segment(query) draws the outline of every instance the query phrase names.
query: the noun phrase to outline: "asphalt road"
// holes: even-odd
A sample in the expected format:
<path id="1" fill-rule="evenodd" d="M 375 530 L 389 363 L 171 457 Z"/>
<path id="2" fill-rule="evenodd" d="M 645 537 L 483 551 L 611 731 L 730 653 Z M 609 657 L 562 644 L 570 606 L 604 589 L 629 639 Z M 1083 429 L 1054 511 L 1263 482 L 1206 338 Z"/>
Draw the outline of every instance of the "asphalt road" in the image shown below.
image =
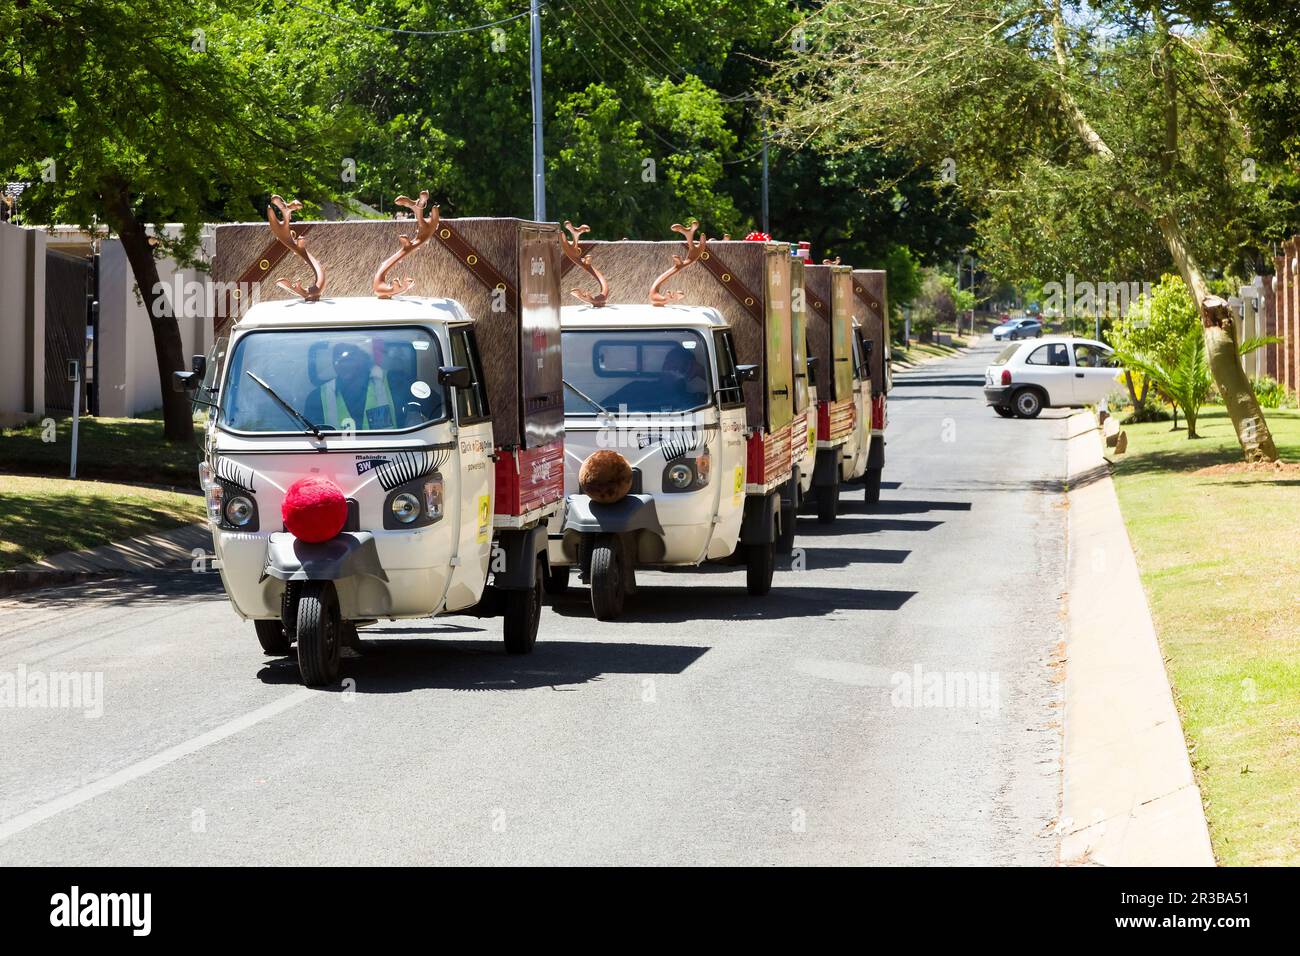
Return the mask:
<path id="1" fill-rule="evenodd" d="M 801 518 L 797 551 L 766 599 L 747 599 L 740 570 L 645 575 L 623 621 L 603 625 L 592 620 L 581 586 L 544 613 L 537 652 L 521 660 L 502 653 L 498 622 L 464 617 L 389 623 L 370 630 L 365 656 L 345 663 L 343 688 L 302 690 L 293 662 L 262 657 L 252 630 L 229 609 L 215 574 L 189 573 L 40 592 L 0 602 L 0 672 L 40 682 L 55 672 L 92 674 L 82 708 L 0 707 L 0 864 L 849 864 L 1043 864 L 1055 861 L 1059 783 L 1061 695 L 1057 677 L 1064 583 L 1064 412 L 1047 412 L 1037 421 L 1001 420 L 983 405 L 980 386 L 992 347 L 895 378 L 882 502 L 871 509 L 852 491 L 832 529 Z"/>

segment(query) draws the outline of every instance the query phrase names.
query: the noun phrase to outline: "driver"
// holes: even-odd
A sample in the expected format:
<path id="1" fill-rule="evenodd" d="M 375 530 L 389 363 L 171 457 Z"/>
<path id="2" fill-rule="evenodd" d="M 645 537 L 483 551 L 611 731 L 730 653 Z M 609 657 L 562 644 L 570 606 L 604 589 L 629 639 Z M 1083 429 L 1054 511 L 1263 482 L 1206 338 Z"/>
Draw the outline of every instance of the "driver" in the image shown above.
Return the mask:
<path id="1" fill-rule="evenodd" d="M 676 407 L 693 407 L 702 403 L 708 395 L 708 381 L 706 371 L 696 359 L 693 351 L 679 345 L 667 354 L 664 360 L 660 377 L 661 387 L 670 395 L 678 399 L 675 403 Z"/>
<path id="2" fill-rule="evenodd" d="M 353 343 L 341 342 L 333 346 L 332 357 L 335 377 L 323 383 L 308 396 L 305 413 L 312 422 L 325 427 L 345 428 L 349 420 L 357 430 L 378 430 L 402 427 L 405 423 L 399 416 L 395 396 L 407 394 L 410 386 L 403 388 L 398 375 L 375 366 L 368 351 Z"/>

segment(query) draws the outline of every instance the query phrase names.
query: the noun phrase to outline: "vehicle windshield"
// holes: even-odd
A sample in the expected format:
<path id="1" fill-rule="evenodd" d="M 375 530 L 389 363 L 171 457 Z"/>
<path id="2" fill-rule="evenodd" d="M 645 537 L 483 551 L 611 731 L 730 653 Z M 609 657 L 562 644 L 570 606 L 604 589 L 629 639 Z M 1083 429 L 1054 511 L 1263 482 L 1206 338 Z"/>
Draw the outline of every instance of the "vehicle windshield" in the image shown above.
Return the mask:
<path id="1" fill-rule="evenodd" d="M 239 338 L 227 362 L 229 371 L 222 397 L 221 425 L 232 430 L 254 432 L 303 432 L 305 426 L 277 402 L 252 376 L 262 380 L 286 403 L 315 426 L 328 431 L 392 431 L 420 427 L 447 417 L 444 390 L 438 383 L 438 370 L 443 363 L 439 343 L 428 330 L 416 327 L 254 331 Z"/>
<path id="2" fill-rule="evenodd" d="M 1004 348 L 993 361 L 991 364 L 996 365 L 1005 365 L 1016 352 L 1021 348 L 1021 344 L 1014 344 Z"/>
<path id="3" fill-rule="evenodd" d="M 705 339 L 693 330 L 654 329 L 650 330 L 564 330 L 562 336 L 566 415 L 585 415 L 635 413 L 672 413 L 696 409 L 711 402 L 714 385 Z"/>

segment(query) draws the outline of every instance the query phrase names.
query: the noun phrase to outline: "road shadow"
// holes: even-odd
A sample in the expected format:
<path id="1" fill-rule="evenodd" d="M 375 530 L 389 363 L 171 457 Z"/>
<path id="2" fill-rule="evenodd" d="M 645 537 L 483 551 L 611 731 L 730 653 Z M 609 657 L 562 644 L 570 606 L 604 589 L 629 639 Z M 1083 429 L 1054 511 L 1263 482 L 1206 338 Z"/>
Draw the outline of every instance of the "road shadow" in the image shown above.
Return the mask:
<path id="1" fill-rule="evenodd" d="M 896 376 L 893 381 L 893 389 L 917 387 L 982 387 L 986 384 L 983 376 L 974 376 L 967 373 L 962 374 L 944 375 L 928 374 L 924 377 L 916 376 Z M 891 400 L 895 397 L 891 389 Z"/>
<path id="2" fill-rule="evenodd" d="M 871 564 L 902 564 L 912 552 L 904 549 L 855 548 L 849 547 L 805 547 L 796 540 L 796 548 L 802 555 L 782 555 L 777 558 L 777 570 L 823 570 Z M 801 561 L 802 567 L 797 567 Z"/>
<path id="3" fill-rule="evenodd" d="M 343 659 L 340 684 L 325 689 L 340 693 L 395 694 L 432 689 L 441 689 L 473 692 L 523 690 L 549 687 L 558 690 L 597 681 L 610 674 L 679 675 L 710 649 L 705 647 L 634 643 L 551 641 L 542 633 L 532 654 L 525 656 L 506 655 L 501 641 L 411 639 L 385 640 L 384 635 L 394 630 L 363 631 L 361 655 Z M 301 680 L 295 657 L 288 657 L 269 662 L 258 672 L 258 678 L 268 684 L 299 684 Z M 448 629 L 442 624 L 422 628 L 406 628 L 407 633 L 443 634 Z"/>
<path id="4" fill-rule="evenodd" d="M 108 575 L 69 585 L 19 592 L 6 596 L 6 600 L 39 603 L 43 608 L 58 609 L 79 607 L 90 601 L 109 606 L 149 606 L 169 603 L 179 598 L 207 600 L 225 600 L 225 592 L 217 572 L 194 572 L 187 569 L 182 571 L 166 571 L 145 573 Z"/>
<path id="5" fill-rule="evenodd" d="M 898 499 L 886 499 L 873 503 L 852 499 L 847 500 L 841 499 L 840 509 L 852 513 L 864 513 L 886 515 L 898 515 L 919 514 L 935 511 L 969 511 L 973 508 L 971 502 L 914 500 Z"/>
<path id="6" fill-rule="evenodd" d="M 849 512 L 846 508 L 832 524 L 821 524 L 814 518 L 801 518 L 797 528 L 797 537 L 812 537 L 837 536 L 849 533 L 871 533 L 881 531 L 929 531 L 945 522 L 937 520 L 918 520 L 914 519 L 861 517 L 855 512 Z M 863 506 L 862 514 L 868 514 L 867 506 Z"/>
<path id="7" fill-rule="evenodd" d="M 865 610 L 897 611 L 918 592 L 911 591 L 829 587 L 784 587 L 778 578 L 769 596 L 756 598 L 748 595 L 743 584 L 730 588 L 711 586 L 679 587 L 656 585 L 640 586 L 636 594 L 628 596 L 622 620 L 638 623 L 684 623 L 718 621 L 779 620 L 823 617 L 838 611 Z M 553 598 L 552 611 L 562 617 L 590 618 L 592 614 L 587 588 L 579 587 Z"/>

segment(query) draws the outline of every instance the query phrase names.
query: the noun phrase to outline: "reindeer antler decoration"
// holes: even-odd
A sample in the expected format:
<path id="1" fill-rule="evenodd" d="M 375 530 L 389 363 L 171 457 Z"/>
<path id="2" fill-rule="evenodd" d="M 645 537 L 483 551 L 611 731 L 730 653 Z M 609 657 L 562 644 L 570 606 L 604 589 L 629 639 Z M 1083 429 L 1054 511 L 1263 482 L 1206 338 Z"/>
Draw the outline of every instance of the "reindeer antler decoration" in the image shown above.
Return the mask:
<path id="1" fill-rule="evenodd" d="M 297 200 L 286 202 L 280 195 L 271 195 L 271 203 L 267 209 L 267 218 L 269 227 L 275 238 L 302 259 L 313 269 L 314 281 L 309 287 L 304 288 L 299 281 L 282 278 L 277 280 L 276 285 L 298 295 L 306 301 L 318 301 L 326 285 L 322 266 L 307 249 L 305 239 L 297 236 L 290 229 L 291 218 L 293 213 L 303 208 L 303 204 Z M 280 215 L 275 215 L 278 208 Z"/>
<path id="2" fill-rule="evenodd" d="M 572 295 L 591 306 L 598 308 L 605 306 L 608 298 L 608 284 L 605 278 L 591 263 L 591 254 L 582 255 L 579 239 L 582 235 L 590 231 L 590 227 L 585 224 L 575 228 L 570 221 L 566 220 L 563 225 L 573 238 L 566 240 L 562 234 L 560 240 L 563 251 L 567 258 L 597 280 L 600 286 L 600 293 L 592 294 L 576 289 L 571 290 Z"/>
<path id="3" fill-rule="evenodd" d="M 694 240 L 694 235 L 699 226 L 698 221 L 693 220 L 689 228 L 676 223 L 671 226 L 672 231 L 679 233 L 684 237 L 687 248 L 687 254 L 685 258 L 676 254 L 672 255 L 674 266 L 659 276 L 652 285 L 649 295 L 650 302 L 655 306 L 662 306 L 671 301 L 680 300 L 686 294 L 681 291 L 661 292 L 660 288 L 664 282 L 700 258 L 704 250 L 706 237 L 701 235 L 698 240 Z"/>
<path id="4" fill-rule="evenodd" d="M 388 258 L 381 264 L 372 281 L 372 288 L 376 296 L 382 299 L 388 299 L 395 295 L 408 293 L 414 284 L 414 278 L 396 279 L 391 283 L 386 280 L 386 273 L 410 252 L 424 244 L 433 237 L 439 220 L 439 207 L 435 204 L 427 217 L 422 214 L 429 200 L 429 191 L 423 190 L 416 201 L 402 195 L 396 198 L 395 203 L 411 210 L 418 224 L 418 229 L 414 240 L 405 234 L 399 237 L 401 249 Z"/>

